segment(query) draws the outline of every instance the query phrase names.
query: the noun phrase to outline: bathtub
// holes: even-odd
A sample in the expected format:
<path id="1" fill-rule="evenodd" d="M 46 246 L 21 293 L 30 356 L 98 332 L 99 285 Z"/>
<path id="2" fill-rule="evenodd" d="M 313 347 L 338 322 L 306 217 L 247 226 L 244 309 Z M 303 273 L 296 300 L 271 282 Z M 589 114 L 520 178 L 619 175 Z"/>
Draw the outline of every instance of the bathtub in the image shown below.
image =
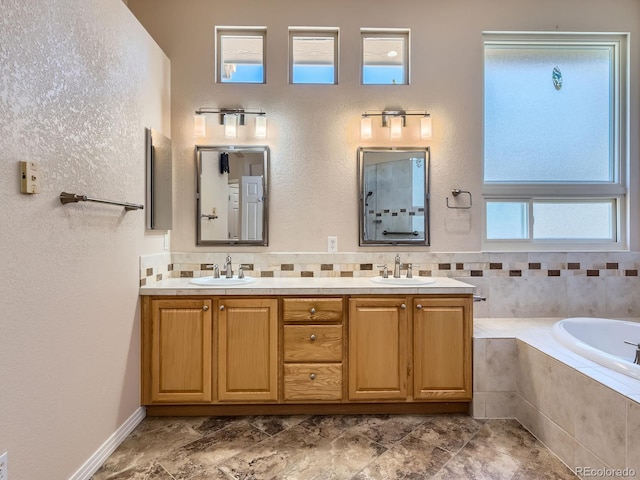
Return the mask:
<path id="1" fill-rule="evenodd" d="M 554 324 L 552 331 L 554 339 L 564 346 L 584 357 L 606 367 L 636 379 L 640 380 L 640 365 L 635 365 L 636 347 L 623 342 L 628 341 L 636 344 L 640 343 L 640 323 L 625 321 L 596 318 L 567 318 Z"/>

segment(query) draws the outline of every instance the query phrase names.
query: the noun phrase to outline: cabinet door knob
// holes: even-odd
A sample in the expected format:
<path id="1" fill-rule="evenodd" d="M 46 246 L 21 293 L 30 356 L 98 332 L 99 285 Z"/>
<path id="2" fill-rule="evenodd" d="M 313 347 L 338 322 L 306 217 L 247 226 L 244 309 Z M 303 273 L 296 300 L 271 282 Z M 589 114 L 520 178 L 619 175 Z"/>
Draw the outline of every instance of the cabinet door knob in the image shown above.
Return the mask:
<path id="1" fill-rule="evenodd" d="M 402 303 L 404 304 L 401 304 L 400 308 L 403 310 L 407 309 L 406 308 L 406 304 Z"/>
<path id="2" fill-rule="evenodd" d="M 225 310 L 225 306 L 224 305 L 220 305 L 219 310 L 221 311 Z"/>
<path id="3" fill-rule="evenodd" d="M 316 313 L 316 309 L 312 307 L 310 310 L 311 315 L 312 314 L 315 314 Z"/>
<path id="4" fill-rule="evenodd" d="M 310 379 L 313 380 L 315 380 L 316 376 L 316 374 L 315 373 L 311 373 L 310 375 Z"/>
<path id="5" fill-rule="evenodd" d="M 208 305 L 205 305 L 201 308 L 205 311 L 208 311 L 209 307 Z"/>
<path id="6" fill-rule="evenodd" d="M 418 304 L 417 306 L 416 304 L 416 308 L 419 310 L 421 310 L 423 308 L 421 304 Z"/>
<path id="7" fill-rule="evenodd" d="M 316 340 L 316 336 L 315 334 L 311 334 L 310 337 L 310 339 L 312 342 Z"/>

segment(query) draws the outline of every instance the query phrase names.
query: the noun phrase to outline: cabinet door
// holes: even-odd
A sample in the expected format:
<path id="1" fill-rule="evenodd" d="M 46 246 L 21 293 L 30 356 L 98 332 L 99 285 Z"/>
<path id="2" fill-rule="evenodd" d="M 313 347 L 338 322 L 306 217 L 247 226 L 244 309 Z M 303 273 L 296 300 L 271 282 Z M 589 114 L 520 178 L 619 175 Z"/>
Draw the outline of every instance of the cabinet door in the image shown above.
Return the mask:
<path id="1" fill-rule="evenodd" d="M 149 358 L 150 378 L 150 399 L 152 403 L 179 403 L 210 402 L 212 398 L 211 380 L 212 376 L 212 331 L 211 300 L 164 299 L 151 301 L 150 335 L 151 345 Z"/>
<path id="2" fill-rule="evenodd" d="M 278 393 L 278 340 L 277 299 L 221 299 L 219 307 L 218 364 L 218 400 L 229 401 L 276 401 Z"/>
<path id="3" fill-rule="evenodd" d="M 472 384 L 471 357 L 472 300 L 468 298 L 444 298 L 438 299 L 421 298 L 414 299 L 413 316 L 414 344 L 414 399 L 431 399 L 439 401 L 446 401 L 450 399 L 471 400 L 472 394 Z"/>
<path id="4" fill-rule="evenodd" d="M 407 354 L 407 318 L 406 299 L 402 297 L 381 299 L 358 298 L 350 299 L 349 334 L 349 398 L 353 400 L 373 400 L 406 399 L 408 371 Z"/>

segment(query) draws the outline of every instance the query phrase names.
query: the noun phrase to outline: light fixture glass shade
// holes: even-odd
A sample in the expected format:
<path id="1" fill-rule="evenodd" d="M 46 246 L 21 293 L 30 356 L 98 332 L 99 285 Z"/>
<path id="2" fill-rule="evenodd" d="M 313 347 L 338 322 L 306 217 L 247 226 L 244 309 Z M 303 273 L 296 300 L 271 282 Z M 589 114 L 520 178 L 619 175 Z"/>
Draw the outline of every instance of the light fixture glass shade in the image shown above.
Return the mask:
<path id="1" fill-rule="evenodd" d="M 199 114 L 194 115 L 194 137 L 206 137 L 206 116 Z"/>
<path id="2" fill-rule="evenodd" d="M 432 122 L 431 117 L 428 115 L 421 118 L 420 123 L 420 135 L 421 139 L 428 139 L 432 138 Z"/>
<path id="3" fill-rule="evenodd" d="M 266 138 L 267 120 L 265 115 L 258 115 L 255 119 L 255 138 L 262 139 Z"/>
<path id="4" fill-rule="evenodd" d="M 366 117 L 366 116 L 361 118 L 360 131 L 360 133 L 361 139 L 365 140 L 372 139 L 372 121 L 371 117 Z"/>
<path id="5" fill-rule="evenodd" d="M 402 137 L 402 126 L 403 120 L 401 116 L 394 116 L 390 118 L 390 138 L 394 140 L 401 139 Z"/>
<path id="6" fill-rule="evenodd" d="M 237 138 L 237 114 L 224 114 L 224 138 Z"/>

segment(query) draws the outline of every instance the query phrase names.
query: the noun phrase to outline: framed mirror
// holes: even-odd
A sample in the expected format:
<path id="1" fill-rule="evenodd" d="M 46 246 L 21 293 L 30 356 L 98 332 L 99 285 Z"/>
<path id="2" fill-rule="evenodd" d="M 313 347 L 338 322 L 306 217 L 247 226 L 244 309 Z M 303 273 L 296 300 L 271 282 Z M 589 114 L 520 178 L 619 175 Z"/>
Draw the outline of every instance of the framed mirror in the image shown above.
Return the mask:
<path id="1" fill-rule="evenodd" d="M 197 245 L 268 245 L 268 190 L 269 148 L 264 146 L 196 146 L 197 179 L 197 220 Z"/>
<path id="2" fill-rule="evenodd" d="M 429 148 L 362 148 L 358 149 L 359 203 L 360 246 L 387 245 L 430 245 L 429 218 L 429 172 L 430 163 Z"/>

